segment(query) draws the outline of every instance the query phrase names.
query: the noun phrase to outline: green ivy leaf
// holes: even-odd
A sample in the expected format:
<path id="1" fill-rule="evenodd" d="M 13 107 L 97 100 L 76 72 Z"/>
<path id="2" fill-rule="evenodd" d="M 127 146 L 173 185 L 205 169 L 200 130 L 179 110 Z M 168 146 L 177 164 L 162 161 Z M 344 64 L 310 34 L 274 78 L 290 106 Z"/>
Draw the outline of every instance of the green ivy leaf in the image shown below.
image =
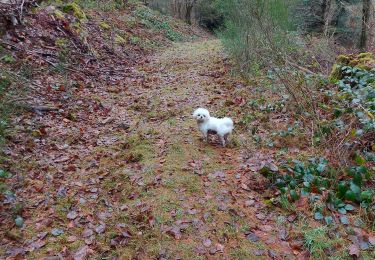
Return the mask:
<path id="1" fill-rule="evenodd" d="M 354 192 L 356 195 L 361 193 L 361 190 L 359 186 L 352 181 L 351 183 L 350 181 L 350 190 Z"/>
<path id="2" fill-rule="evenodd" d="M 333 220 L 332 216 L 328 216 L 324 218 L 327 225 L 330 225 L 333 221 Z"/>
<path id="3" fill-rule="evenodd" d="M 315 212 L 314 217 L 315 220 L 321 220 L 325 217 L 319 212 Z"/>
<path id="4" fill-rule="evenodd" d="M 361 155 L 359 152 L 356 152 L 354 156 L 354 160 L 357 164 L 358 165 L 363 166 L 366 162 L 365 158 L 362 156 Z"/>
<path id="5" fill-rule="evenodd" d="M 344 214 L 344 216 L 347 212 L 345 208 L 339 208 L 338 211 L 340 214 Z"/>
<path id="6" fill-rule="evenodd" d="M 357 171 L 354 175 L 353 182 L 360 187 L 362 186 L 362 174 L 358 172 Z"/>
<path id="7" fill-rule="evenodd" d="M 371 190 L 365 190 L 367 191 L 363 191 L 360 195 L 360 200 L 363 201 L 371 203 L 373 200 L 373 191 Z"/>
<path id="8" fill-rule="evenodd" d="M 23 218 L 21 216 L 17 216 L 15 220 L 15 222 L 16 226 L 21 228 L 23 226 L 24 222 Z"/>
<path id="9" fill-rule="evenodd" d="M 290 190 L 290 194 L 291 198 L 295 201 L 299 199 L 300 196 L 299 195 L 295 190 Z"/>
<path id="10" fill-rule="evenodd" d="M 306 188 L 310 188 L 310 182 L 305 182 L 307 181 L 303 182 L 303 184 Z"/>
<path id="11" fill-rule="evenodd" d="M 338 188 L 338 196 L 341 198 L 343 198 L 345 195 L 348 189 L 347 184 L 345 181 L 343 181 L 339 183 Z"/>
<path id="12" fill-rule="evenodd" d="M 10 178 L 11 177 L 10 173 L 9 173 L 6 171 L 2 169 L 0 169 L 0 178 Z"/>
<path id="13" fill-rule="evenodd" d="M 345 225 L 348 225 L 349 223 L 349 221 L 347 217 L 345 216 L 341 216 L 340 219 L 341 223 Z"/>
<path id="14" fill-rule="evenodd" d="M 345 199 L 348 200 L 352 201 L 356 201 L 356 195 L 353 191 L 349 190 L 347 191 L 346 191 L 345 195 Z"/>
<path id="15" fill-rule="evenodd" d="M 345 208 L 347 211 L 351 211 L 355 209 L 353 205 L 349 204 L 347 204 L 346 203 Z"/>

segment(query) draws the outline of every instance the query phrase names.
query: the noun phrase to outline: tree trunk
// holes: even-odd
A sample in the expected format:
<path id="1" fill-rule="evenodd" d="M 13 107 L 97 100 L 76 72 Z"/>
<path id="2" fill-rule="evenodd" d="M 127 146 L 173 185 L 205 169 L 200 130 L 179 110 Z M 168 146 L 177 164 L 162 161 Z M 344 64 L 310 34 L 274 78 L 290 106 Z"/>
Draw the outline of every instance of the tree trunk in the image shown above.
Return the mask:
<path id="1" fill-rule="evenodd" d="M 189 24 L 190 26 L 191 22 L 191 14 L 193 6 L 194 5 L 188 4 L 187 3 L 186 7 L 185 22 Z"/>
<path id="2" fill-rule="evenodd" d="M 329 31 L 329 27 L 331 23 L 331 7 L 332 3 L 331 0 L 326 0 L 324 6 L 324 11 L 323 18 L 324 24 L 323 31 L 324 35 L 326 35 L 327 36 Z"/>
<path id="3" fill-rule="evenodd" d="M 371 0 L 363 0 L 362 13 L 362 20 L 361 35 L 360 40 L 359 47 L 361 50 L 365 50 L 366 48 L 367 41 L 368 27 L 369 18 L 370 16 Z"/>

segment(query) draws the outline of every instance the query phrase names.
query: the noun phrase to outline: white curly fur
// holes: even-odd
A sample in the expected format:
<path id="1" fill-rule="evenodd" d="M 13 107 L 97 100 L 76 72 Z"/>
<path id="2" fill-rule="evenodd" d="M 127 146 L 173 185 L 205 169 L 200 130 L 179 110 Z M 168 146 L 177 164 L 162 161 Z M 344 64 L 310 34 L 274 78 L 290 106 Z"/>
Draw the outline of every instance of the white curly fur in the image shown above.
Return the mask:
<path id="1" fill-rule="evenodd" d="M 223 118 L 219 118 L 211 117 L 209 111 L 204 108 L 199 108 L 194 111 L 193 116 L 197 121 L 199 129 L 201 132 L 205 141 L 208 142 L 208 135 L 211 133 L 215 133 L 219 136 L 221 144 L 225 147 L 225 146 L 228 141 L 228 136 L 233 132 L 234 126 L 232 119 L 227 117 Z"/>

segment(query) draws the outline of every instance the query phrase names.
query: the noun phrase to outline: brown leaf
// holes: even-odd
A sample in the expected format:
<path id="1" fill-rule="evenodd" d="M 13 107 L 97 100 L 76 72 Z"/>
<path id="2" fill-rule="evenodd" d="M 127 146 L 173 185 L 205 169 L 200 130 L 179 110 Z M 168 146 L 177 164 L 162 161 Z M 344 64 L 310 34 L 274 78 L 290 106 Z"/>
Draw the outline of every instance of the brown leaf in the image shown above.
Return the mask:
<path id="1" fill-rule="evenodd" d="M 181 232 L 180 227 L 174 226 L 173 227 L 168 229 L 166 232 L 168 234 L 172 236 L 176 239 L 178 240 L 182 238 L 182 236 Z"/>
<path id="2" fill-rule="evenodd" d="M 294 222 L 296 220 L 297 216 L 296 214 L 292 214 L 288 216 L 287 219 L 289 222 Z"/>
<path id="3" fill-rule="evenodd" d="M 216 250 L 222 253 L 224 252 L 224 246 L 222 244 L 218 243 L 216 245 Z"/>
<path id="4" fill-rule="evenodd" d="M 349 247 L 349 255 L 359 257 L 360 255 L 360 250 L 358 246 L 359 245 L 353 244 Z"/>
<path id="5" fill-rule="evenodd" d="M 75 260 L 82 260 L 86 259 L 86 257 L 93 253 L 93 250 L 91 249 L 86 245 L 85 245 L 80 248 L 74 253 L 73 258 Z"/>
<path id="6" fill-rule="evenodd" d="M 76 241 L 77 239 L 77 237 L 75 236 L 71 236 L 67 237 L 67 242 L 71 243 Z"/>
<path id="7" fill-rule="evenodd" d="M 246 207 L 250 207 L 254 205 L 255 204 L 255 200 L 247 200 L 246 202 L 245 200 L 245 205 Z"/>
<path id="8" fill-rule="evenodd" d="M 71 220 L 74 220 L 78 215 L 79 214 L 75 211 L 71 211 L 67 214 L 67 218 Z"/>
<path id="9" fill-rule="evenodd" d="M 258 213 L 257 215 L 256 213 L 256 217 L 260 220 L 264 220 L 266 217 L 266 215 L 262 213 Z"/>
<path id="10" fill-rule="evenodd" d="M 106 229 L 106 225 L 104 223 L 99 225 L 95 228 L 95 231 L 99 234 L 104 233 L 105 229 Z"/>
<path id="11" fill-rule="evenodd" d="M 84 230 L 82 234 L 82 237 L 86 238 L 91 236 L 91 234 L 92 236 L 94 232 L 92 232 L 94 231 L 88 228 Z"/>
<path id="12" fill-rule="evenodd" d="M 273 230 L 273 227 L 269 225 L 263 225 L 259 227 L 259 229 L 265 232 L 269 232 Z"/>
<path id="13" fill-rule="evenodd" d="M 193 208 L 191 209 L 189 209 L 187 210 L 188 214 L 193 215 L 197 214 L 198 212 L 198 210 Z"/>
<path id="14" fill-rule="evenodd" d="M 369 238 L 368 239 L 370 244 L 374 246 L 375 244 L 375 236 L 369 236 Z"/>
<path id="15" fill-rule="evenodd" d="M 212 242 L 209 238 L 203 240 L 203 245 L 208 248 L 209 247 L 211 246 Z"/>

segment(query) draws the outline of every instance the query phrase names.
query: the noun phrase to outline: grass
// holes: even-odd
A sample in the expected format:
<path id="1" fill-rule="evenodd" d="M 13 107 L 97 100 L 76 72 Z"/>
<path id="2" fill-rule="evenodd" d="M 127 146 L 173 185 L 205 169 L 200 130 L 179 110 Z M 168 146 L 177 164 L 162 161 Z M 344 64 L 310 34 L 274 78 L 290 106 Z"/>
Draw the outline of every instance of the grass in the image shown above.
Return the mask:
<path id="1" fill-rule="evenodd" d="M 327 250 L 332 249 L 334 249 L 336 245 L 337 246 L 343 242 L 343 240 L 339 238 L 332 238 L 328 236 L 328 227 L 324 226 L 319 226 L 321 227 L 313 228 L 313 229 L 306 227 L 302 231 L 304 238 L 304 245 L 310 252 L 313 257 L 317 259 L 324 259 L 327 255 Z"/>

